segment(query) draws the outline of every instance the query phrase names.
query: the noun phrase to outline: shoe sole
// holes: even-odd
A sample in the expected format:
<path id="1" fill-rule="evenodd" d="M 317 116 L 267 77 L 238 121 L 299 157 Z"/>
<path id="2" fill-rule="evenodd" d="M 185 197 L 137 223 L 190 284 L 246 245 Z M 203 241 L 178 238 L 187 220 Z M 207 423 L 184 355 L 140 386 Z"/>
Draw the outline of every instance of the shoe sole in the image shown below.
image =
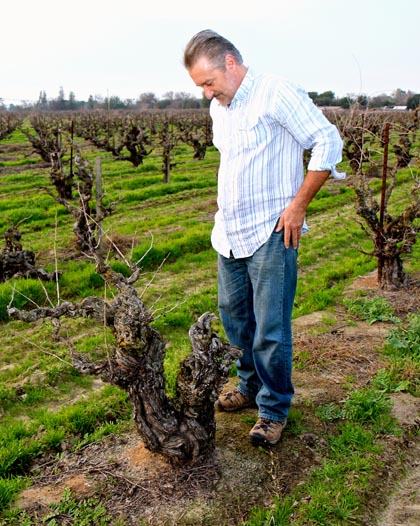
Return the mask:
<path id="1" fill-rule="evenodd" d="M 274 441 L 269 441 L 266 439 L 262 437 L 254 435 L 249 435 L 249 439 L 252 445 L 258 447 L 258 446 L 267 447 L 273 446 L 277 445 L 280 442 L 281 438 L 281 436 L 278 440 Z"/>

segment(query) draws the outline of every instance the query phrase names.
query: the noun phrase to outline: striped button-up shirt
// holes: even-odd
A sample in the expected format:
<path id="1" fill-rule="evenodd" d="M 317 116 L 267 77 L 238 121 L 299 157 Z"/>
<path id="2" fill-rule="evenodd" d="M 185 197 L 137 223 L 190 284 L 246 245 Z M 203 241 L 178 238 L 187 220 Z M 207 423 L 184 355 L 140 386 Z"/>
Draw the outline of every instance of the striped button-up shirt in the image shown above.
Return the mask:
<path id="1" fill-rule="evenodd" d="M 274 76 L 256 75 L 249 69 L 230 105 L 222 107 L 214 98 L 211 104 L 210 111 L 213 123 L 213 142 L 220 153 L 220 165 L 218 175 L 218 209 L 212 234 L 212 244 L 215 250 L 227 258 L 231 253 L 237 258 L 250 256 L 268 240 L 282 211 L 289 205 L 298 191 L 304 179 L 303 154 L 304 149 L 312 150 L 308 169 L 317 171 L 330 170 L 333 176 L 340 177 L 334 166 L 341 161 L 342 141 L 336 127 L 331 124 L 303 90 L 284 80 Z"/>

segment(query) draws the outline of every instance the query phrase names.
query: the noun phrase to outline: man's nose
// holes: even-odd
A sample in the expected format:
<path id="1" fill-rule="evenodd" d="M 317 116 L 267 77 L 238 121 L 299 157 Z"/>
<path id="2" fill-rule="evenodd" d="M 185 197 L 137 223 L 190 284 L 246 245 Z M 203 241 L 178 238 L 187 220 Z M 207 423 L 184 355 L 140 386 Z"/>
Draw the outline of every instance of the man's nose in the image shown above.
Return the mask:
<path id="1" fill-rule="evenodd" d="M 209 100 L 211 100 L 212 99 L 214 95 L 214 91 L 207 87 L 206 86 L 203 90 L 204 96 Z"/>

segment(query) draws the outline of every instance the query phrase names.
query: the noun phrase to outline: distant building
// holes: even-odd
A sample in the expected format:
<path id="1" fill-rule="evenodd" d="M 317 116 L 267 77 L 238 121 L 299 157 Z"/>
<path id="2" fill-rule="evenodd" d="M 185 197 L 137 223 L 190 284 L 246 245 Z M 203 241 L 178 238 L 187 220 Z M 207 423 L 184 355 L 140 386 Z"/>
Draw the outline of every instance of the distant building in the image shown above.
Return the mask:
<path id="1" fill-rule="evenodd" d="M 399 105 L 395 106 L 384 106 L 377 109 L 384 111 L 407 111 L 407 106 Z"/>

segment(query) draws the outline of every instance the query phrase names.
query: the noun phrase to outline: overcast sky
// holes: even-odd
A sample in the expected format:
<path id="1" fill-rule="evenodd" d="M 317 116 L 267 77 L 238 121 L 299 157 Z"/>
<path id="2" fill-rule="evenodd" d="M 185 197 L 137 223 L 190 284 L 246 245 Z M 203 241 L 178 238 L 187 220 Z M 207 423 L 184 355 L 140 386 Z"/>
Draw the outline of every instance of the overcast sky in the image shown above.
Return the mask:
<path id="1" fill-rule="evenodd" d="M 46 0 L 3 0 L 0 6 L 0 96 L 5 102 L 36 101 L 41 91 L 46 91 L 48 99 L 57 98 L 61 86 L 67 98 L 71 90 L 78 100 L 87 100 L 89 95 L 112 96 L 136 99 L 141 93 L 152 92 L 159 98 L 168 91 L 187 92 L 200 98 L 202 92 L 194 86 L 182 64 L 183 49 L 192 35 L 203 29 L 211 28 L 231 40 L 241 52 L 245 63 L 254 69 L 278 74 L 299 84 L 309 91 L 332 91 L 339 97 L 349 94 L 365 94 L 371 97 L 381 93 L 391 93 L 398 88 L 420 93 L 420 1 L 416 0 L 216 0 L 200 2 L 196 0 Z"/>

